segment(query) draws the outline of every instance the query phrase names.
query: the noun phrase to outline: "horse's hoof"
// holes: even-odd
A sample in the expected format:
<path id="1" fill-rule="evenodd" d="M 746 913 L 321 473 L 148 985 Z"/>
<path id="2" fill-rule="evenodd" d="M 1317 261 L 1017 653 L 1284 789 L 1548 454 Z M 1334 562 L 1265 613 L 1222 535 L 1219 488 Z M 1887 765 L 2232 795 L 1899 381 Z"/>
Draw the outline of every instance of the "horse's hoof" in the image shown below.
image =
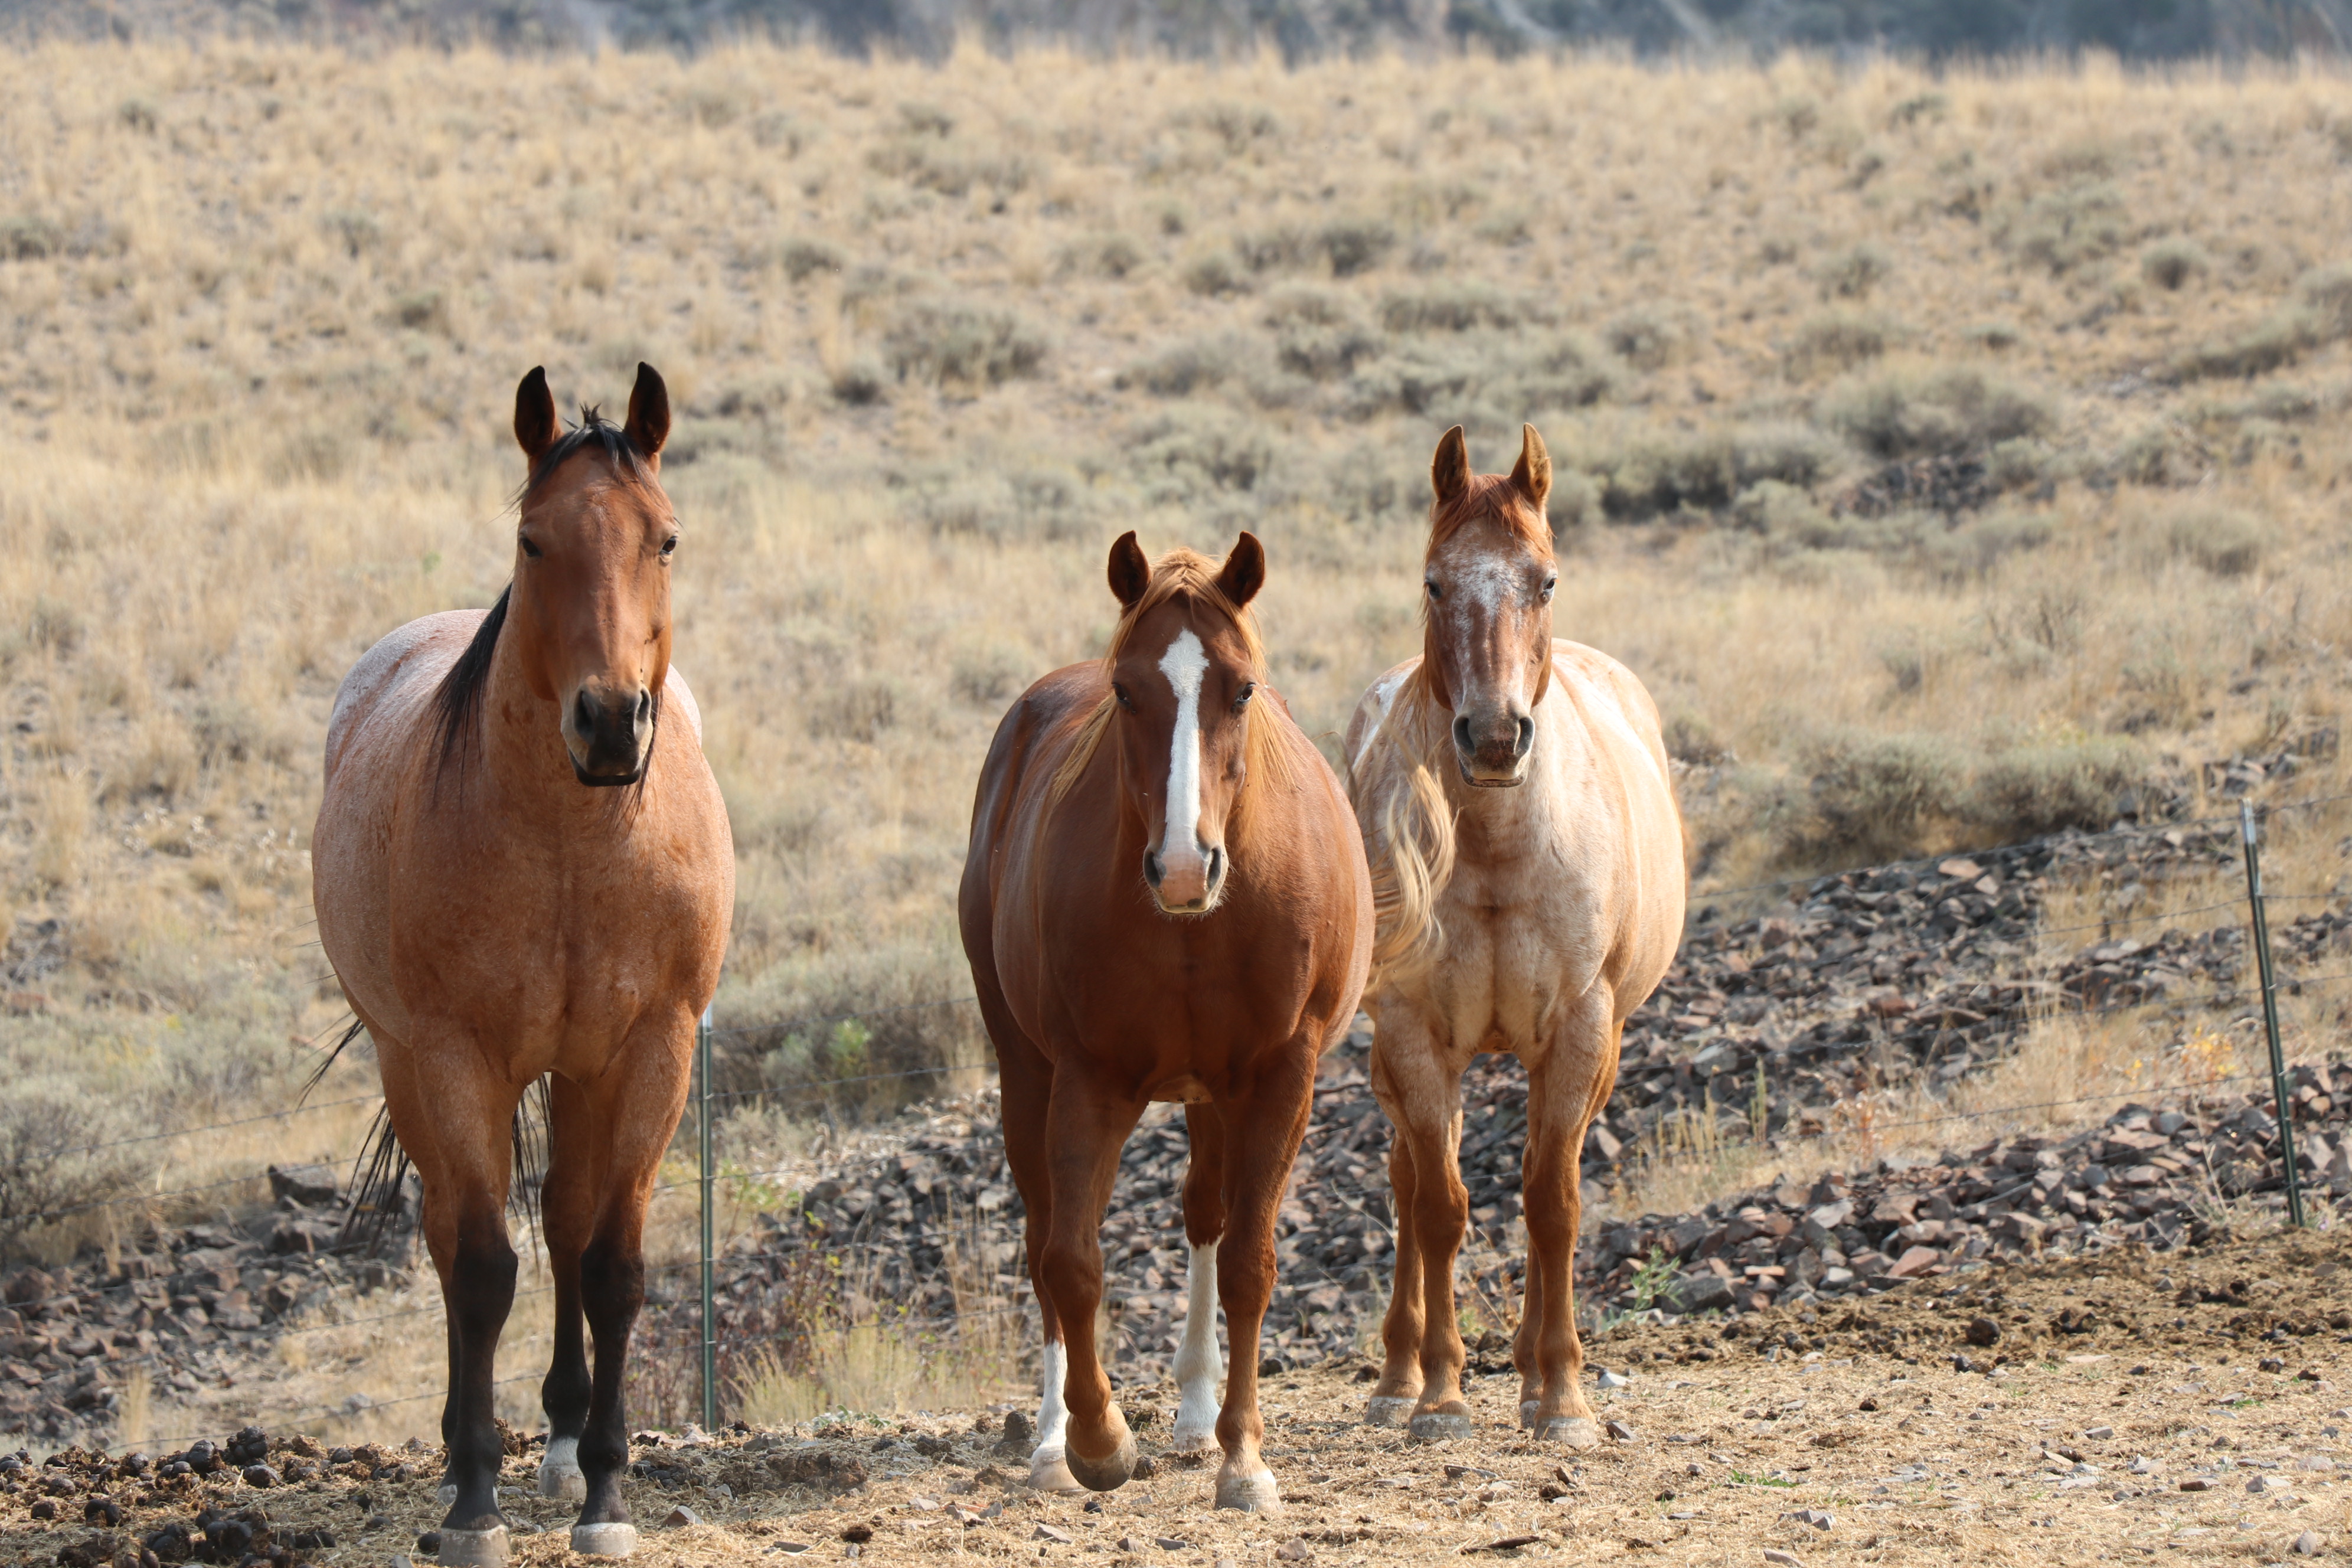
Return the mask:
<path id="1" fill-rule="evenodd" d="M 1578 1451 L 1591 1450 L 1601 1444 L 1601 1433 L 1596 1421 L 1588 1417 L 1553 1417 L 1537 1423 L 1533 1440 L 1541 1443 L 1557 1443 Z"/>
<path id="2" fill-rule="evenodd" d="M 1412 1397 L 1373 1395 L 1368 1402 L 1365 1418 L 1367 1424 L 1374 1426 L 1391 1427 L 1404 1426 L 1417 1401 Z"/>
<path id="3" fill-rule="evenodd" d="M 538 1468 L 537 1478 L 540 1495 L 543 1498 L 584 1502 L 586 1495 L 585 1479 L 577 1463 L 578 1440 L 571 1438 L 558 1438 L 550 1440 L 546 1456 Z"/>
<path id="4" fill-rule="evenodd" d="M 1138 1446 L 1130 1432 L 1109 1457 L 1099 1462 L 1087 1460 L 1073 1448 L 1065 1448 L 1066 1471 L 1087 1489 L 1098 1492 L 1113 1490 L 1126 1483 L 1132 1476 L 1138 1458 Z"/>
<path id="5" fill-rule="evenodd" d="M 1218 1446 L 1213 1422 L 1203 1426 L 1191 1426 L 1180 1421 L 1173 1430 L 1171 1442 L 1171 1450 L 1181 1453 L 1196 1453 L 1207 1451 Z"/>
<path id="6" fill-rule="evenodd" d="M 1277 1482 L 1270 1471 L 1263 1469 L 1252 1476 L 1220 1477 L 1216 1486 L 1214 1506 L 1219 1509 L 1230 1509 L 1254 1512 L 1279 1512 L 1282 1506 Z"/>
<path id="7" fill-rule="evenodd" d="M 1065 1449 L 1039 1449 L 1032 1458 L 1029 1485 L 1034 1490 L 1062 1493 L 1075 1493 L 1084 1489 L 1066 1461 Z"/>
<path id="8" fill-rule="evenodd" d="M 1540 1405 L 1540 1400 L 1528 1399 L 1520 1401 L 1518 1417 L 1520 1429 L 1532 1429 L 1537 1424 Z"/>
<path id="9" fill-rule="evenodd" d="M 571 1550 L 581 1556 L 620 1558 L 632 1555 L 637 1545 L 637 1531 L 632 1523 L 601 1522 L 576 1524 L 571 1530 Z M 447 1563 L 445 1547 L 443 1562 Z"/>
<path id="10" fill-rule="evenodd" d="M 505 1527 L 499 1526 L 488 1530 L 467 1530 L 442 1528 L 438 1532 L 439 1541 L 438 1560 L 443 1565 L 462 1565 L 466 1568 L 499 1568 L 509 1561 L 509 1533 Z"/>
<path id="11" fill-rule="evenodd" d="M 1415 1415 L 1408 1425 L 1411 1437 L 1426 1442 L 1470 1438 L 1473 1434 L 1473 1424 L 1468 1416 L 1440 1411 Z"/>

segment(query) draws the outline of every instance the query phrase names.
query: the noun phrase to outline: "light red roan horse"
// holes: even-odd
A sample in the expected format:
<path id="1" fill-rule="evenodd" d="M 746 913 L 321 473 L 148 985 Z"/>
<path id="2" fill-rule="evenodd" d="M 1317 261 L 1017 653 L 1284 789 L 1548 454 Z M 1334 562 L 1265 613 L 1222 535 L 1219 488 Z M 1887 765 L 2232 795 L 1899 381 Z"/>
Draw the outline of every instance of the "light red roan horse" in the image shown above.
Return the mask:
<path id="1" fill-rule="evenodd" d="M 1149 564 L 1130 531 L 1112 547 L 1108 575 L 1122 611 L 1105 659 L 1056 670 L 1028 689 L 1001 722 L 980 780 L 960 903 L 961 932 L 1001 1070 L 1007 1156 L 1027 1211 L 1027 1251 L 1045 1338 L 1043 1409 L 1030 1480 L 1044 1489 L 1116 1489 L 1132 1475 L 1138 1451 L 1098 1359 L 1094 1326 L 1103 1284 L 1098 1233 L 1125 1140 L 1151 1100 L 1184 1101 L 1192 1156 L 1183 1195 L 1191 1309 L 1175 1369 L 1183 1392 L 1173 1436 L 1179 1449 L 1222 1446 L 1217 1506 L 1271 1510 L 1280 1494 L 1261 1454 L 1257 1339 L 1274 1284 L 1276 1214 L 1307 1121 L 1318 1059 L 1349 1026 L 1370 962 L 1374 917 L 1366 865 L 1341 785 L 1267 685 L 1264 656 L 1245 609 L 1265 574 L 1260 544 L 1245 532 L 1223 565 L 1182 549 Z M 1232 1350 L 1222 1409 L 1216 1397 L 1216 1309 L 1222 1300 Z"/>
<path id="2" fill-rule="evenodd" d="M 1684 841 L 1654 706 L 1635 677 L 1605 655 L 1550 635 L 1557 568 L 1545 511 L 1551 465 L 1539 436 L 1528 426 L 1511 476 L 1473 476 L 1459 426 L 1441 438 L 1433 465 L 1433 528 L 1424 563 L 1424 653 L 1386 673 L 1358 704 L 1344 745 L 1381 903 L 1377 971 L 1366 1003 L 1377 1024 L 1370 1076 L 1396 1131 L 1391 1167 L 1399 1237 L 1382 1370 L 1367 1417 L 1429 1436 L 1468 1436 L 1472 1413 L 1459 1388 L 1465 1356 L 1452 1294 L 1454 1260 L 1470 1215 L 1459 1169 L 1461 1075 L 1476 1051 L 1512 1051 L 1523 1059 L 1529 1087 L 1521 1188 L 1531 1256 L 1514 1360 L 1521 1380 L 1519 1419 L 1538 1438 L 1591 1447 L 1601 1436 L 1578 1382 L 1584 1357 L 1574 1318 L 1573 1267 L 1580 1215 L 1580 1156 L 1590 1122 L 1612 1091 L 1622 1026 L 1669 969 L 1680 938 L 1685 895 Z"/>
<path id="3" fill-rule="evenodd" d="M 574 1551 L 625 1556 L 636 1541 L 619 1488 L 629 1438 L 621 1400 L 628 1337 L 644 1298 L 643 1224 L 655 1173 L 685 1105 L 694 1026 L 714 990 L 732 911 L 733 853 L 723 803 L 701 752 L 699 713 L 671 660 L 670 564 L 678 528 L 656 474 L 670 416 L 661 377 L 641 364 L 624 426 L 595 416 L 562 435 L 542 371 L 520 384 L 513 427 L 527 459 L 511 584 L 493 610 L 442 613 L 408 624 L 379 642 L 344 679 L 332 713 L 314 852 L 314 896 L 325 952 L 378 1053 L 390 1125 L 423 1178 L 423 1229 L 445 1293 L 450 1360 L 442 1563 L 503 1563 L 509 1540 L 493 1489 L 503 1454 L 492 1410 L 493 1355 L 514 1294 L 517 1263 L 507 1222 L 512 1118 L 528 1086 L 551 1074 L 550 1160 L 541 1207 L 556 1295 L 555 1352 L 542 1394 L 551 1430 L 541 1490 L 582 1499 Z M 593 1381 L 583 1345 L 583 1312 L 596 1350 Z"/>

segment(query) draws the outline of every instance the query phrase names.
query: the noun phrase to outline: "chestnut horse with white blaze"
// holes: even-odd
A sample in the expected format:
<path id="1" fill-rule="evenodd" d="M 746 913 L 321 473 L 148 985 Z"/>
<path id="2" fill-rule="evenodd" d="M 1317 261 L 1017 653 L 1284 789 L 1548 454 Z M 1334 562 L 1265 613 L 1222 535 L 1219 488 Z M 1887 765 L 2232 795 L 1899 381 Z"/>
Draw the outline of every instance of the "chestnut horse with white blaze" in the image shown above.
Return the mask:
<path id="1" fill-rule="evenodd" d="M 656 475 L 670 414 L 662 379 L 641 364 L 625 426 L 608 425 L 593 411 L 562 434 L 542 370 L 520 384 L 513 428 L 526 458 L 511 582 L 492 610 L 441 613 L 407 624 L 375 645 L 341 683 L 327 738 L 324 794 L 314 838 L 314 896 L 322 942 L 352 1008 L 375 1044 L 391 1130 L 423 1180 L 423 1228 L 447 1309 L 450 1384 L 442 1424 L 448 1456 L 441 1563 L 502 1563 L 509 1538 L 494 1489 L 504 1452 L 493 1415 L 494 1352 L 514 1295 L 517 1264 L 508 1222 L 512 1120 L 528 1087 L 549 1076 L 550 1157 L 541 1204 L 555 1291 L 555 1346 L 542 1396 L 551 1427 L 541 1490 L 583 1500 L 571 1544 L 591 1555 L 626 1555 L 636 1541 L 620 1490 L 629 1434 L 621 1401 L 628 1340 L 644 1296 L 643 1226 L 656 1170 L 681 1117 L 695 1026 L 715 988 L 732 911 L 734 857 L 723 803 L 701 752 L 699 712 L 671 659 L 670 568 L 678 526 Z M 593 1379 L 583 1350 L 583 1316 L 596 1350 Z"/>
<path id="2" fill-rule="evenodd" d="M 1686 897 L 1684 840 L 1655 708 L 1637 679 L 1607 656 L 1550 635 L 1557 568 L 1546 511 L 1550 459 L 1532 426 L 1510 476 L 1473 476 L 1459 426 L 1441 438 L 1433 465 L 1433 527 L 1423 568 L 1424 652 L 1387 672 L 1359 702 L 1345 739 L 1353 797 L 1374 872 L 1380 922 L 1375 974 L 1365 1002 L 1377 1025 L 1370 1071 L 1374 1092 L 1396 1129 L 1391 1168 L 1399 1237 L 1382 1368 L 1367 1418 L 1428 1436 L 1467 1436 L 1472 1413 L 1459 1388 L 1465 1357 L 1453 1297 L 1454 1263 L 1469 1219 L 1460 1174 L 1461 1076 L 1475 1052 L 1516 1052 L 1528 1073 L 1522 1197 L 1531 1255 L 1514 1360 L 1521 1379 L 1520 1422 L 1539 1438 L 1591 1447 L 1601 1436 L 1578 1382 L 1584 1357 L 1574 1318 L 1573 1268 L 1580 1216 L 1580 1157 L 1589 1125 L 1612 1090 L 1623 1024 L 1664 976 L 1679 943 Z"/>
<path id="3" fill-rule="evenodd" d="M 1259 542 L 1244 532 L 1223 565 L 1183 549 L 1149 563 L 1130 531 L 1111 548 L 1108 576 L 1122 610 L 1106 658 L 1050 673 L 1016 701 L 998 728 L 979 784 L 960 901 L 961 933 L 1001 1071 L 1007 1157 L 1026 1209 L 1028 1257 L 1045 1340 L 1043 1409 L 1030 1480 L 1039 1489 L 1110 1490 L 1133 1474 L 1138 1450 L 1098 1359 L 1094 1323 L 1103 1288 L 1099 1229 L 1126 1139 L 1150 1101 L 1183 1101 L 1192 1152 L 1183 1197 L 1191 1309 L 1175 1369 L 1183 1393 L 1173 1435 L 1178 1448 L 1223 1447 L 1216 1505 L 1254 1510 L 1279 1507 L 1279 1489 L 1264 1461 L 1256 1391 L 1259 1331 L 1275 1283 L 1276 1215 L 1307 1121 L 1318 1062 L 1352 1021 L 1370 959 L 1374 913 L 1366 864 L 1342 786 L 1272 689 L 1247 607 L 1265 574 Z M 1217 1398 L 1216 1312 L 1223 1303 L 1231 1350 L 1222 1408 Z"/>

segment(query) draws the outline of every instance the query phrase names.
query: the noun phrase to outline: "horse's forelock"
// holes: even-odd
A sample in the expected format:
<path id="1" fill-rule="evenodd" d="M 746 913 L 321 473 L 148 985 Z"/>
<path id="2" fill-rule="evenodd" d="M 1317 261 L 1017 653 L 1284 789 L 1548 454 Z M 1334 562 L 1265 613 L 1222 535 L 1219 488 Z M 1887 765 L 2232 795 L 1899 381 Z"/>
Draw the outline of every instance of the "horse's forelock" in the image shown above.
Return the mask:
<path id="1" fill-rule="evenodd" d="M 1426 554 L 1432 556 L 1461 531 L 1475 521 L 1489 519 L 1501 523 L 1512 535 L 1548 552 L 1551 548 L 1549 530 L 1544 515 L 1507 475 L 1474 475 L 1460 495 L 1433 509 L 1432 530 Z"/>

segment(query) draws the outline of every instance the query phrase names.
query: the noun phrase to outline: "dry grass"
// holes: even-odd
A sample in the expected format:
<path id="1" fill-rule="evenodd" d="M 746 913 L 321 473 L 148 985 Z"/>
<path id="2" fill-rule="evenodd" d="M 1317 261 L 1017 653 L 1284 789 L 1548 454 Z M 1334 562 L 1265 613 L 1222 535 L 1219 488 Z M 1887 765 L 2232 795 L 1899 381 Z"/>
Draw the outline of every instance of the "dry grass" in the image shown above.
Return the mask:
<path id="1" fill-rule="evenodd" d="M 751 1024 L 962 994 L 950 908 L 973 771 L 1002 705 L 1038 672 L 1093 652 L 1111 617 L 1099 571 L 1109 536 L 1220 548 L 1246 525 L 1270 548 L 1264 617 L 1277 683 L 1310 734 L 1334 731 L 1368 679 L 1412 649 L 1425 453 L 1455 418 L 1496 466 L 1519 418 L 1539 421 L 1560 464 L 1561 631 L 1622 657 L 1649 682 L 1688 751 L 1731 758 L 1696 814 L 1711 883 L 1843 852 L 1811 826 L 1822 756 L 1888 737 L 1967 773 L 2093 749 L 2159 774 L 2340 718 L 2352 600 L 2337 562 L 2351 374 L 2334 265 L 2352 209 L 2339 159 L 2347 84 L 2319 66 L 2132 77 L 2107 64 L 1926 75 L 1900 66 L 1645 67 L 1596 58 L 1205 66 L 962 52 L 940 68 L 757 48 L 549 60 L 223 44 L 35 50 L 0 56 L 0 939 L 63 921 L 64 966 L 6 975 L 10 1071 L 65 1073 L 136 1127 L 203 1121 L 279 1105 L 341 1008 L 310 931 L 306 858 L 324 719 L 339 676 L 377 636 L 424 611 L 490 600 L 506 574 L 511 385 L 538 363 L 568 397 L 614 400 L 640 355 L 667 374 L 682 416 L 666 477 L 684 514 L 677 638 L 737 832 L 740 893 L 720 1022 Z M 1888 452 L 1983 458 L 1999 497 L 1978 514 L 1839 512 L 1832 503 Z M 855 1043 L 867 1071 L 981 1058 L 968 1010 L 897 1014 Z M 841 1041 L 789 1027 L 735 1043 L 730 1082 L 793 1081 L 840 1058 Z M 1983 786 L 1901 829 L 1927 847 L 1990 832 Z"/>

